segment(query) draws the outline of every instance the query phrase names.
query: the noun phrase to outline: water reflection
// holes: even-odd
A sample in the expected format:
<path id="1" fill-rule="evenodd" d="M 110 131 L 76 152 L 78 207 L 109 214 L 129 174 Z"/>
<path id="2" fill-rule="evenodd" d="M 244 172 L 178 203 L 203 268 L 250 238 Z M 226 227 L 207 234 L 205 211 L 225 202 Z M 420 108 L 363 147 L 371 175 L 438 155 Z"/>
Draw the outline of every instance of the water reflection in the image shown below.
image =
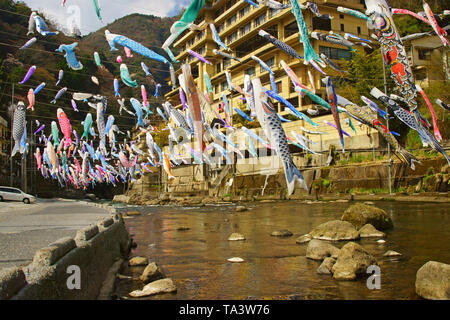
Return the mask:
<path id="1" fill-rule="evenodd" d="M 160 265 L 168 277 L 176 281 L 178 293 L 154 296 L 146 299 L 244 299 L 250 297 L 267 299 L 415 299 L 414 284 L 416 271 L 426 262 L 430 260 L 450 263 L 450 204 L 380 202 L 375 204 L 391 214 L 395 227 L 387 233 L 386 243 L 380 244 L 374 239 L 359 240 L 360 244 L 378 260 L 381 270 L 381 290 L 367 290 L 365 279 L 350 282 L 336 281 L 329 275 L 320 275 L 315 272 L 320 263 L 305 258 L 306 244 L 299 245 L 294 242 L 297 237 L 308 232 L 318 224 L 335 219 L 339 219 L 349 203 L 338 203 L 306 204 L 298 202 L 276 202 L 278 203 L 248 204 L 251 210 L 240 213 L 231 213 L 233 207 L 227 205 L 188 208 L 166 207 L 141 207 L 142 215 L 126 220 L 127 226 L 138 245 L 132 254 L 146 256 Z M 133 289 L 142 289 L 142 284 L 135 283 L 131 289 L 129 284 L 119 283 L 119 293 L 124 296 Z M 294 233 L 294 237 L 282 238 L 270 236 L 271 231 L 287 229 Z M 386 258 L 382 255 L 388 250 L 394 250 L 404 254 L 400 259 Z M 228 236 L 234 232 L 243 233 L 246 241 L 227 241 Z M 231 257 L 242 257 L 245 263 L 232 263 L 225 261 Z M 338 242 L 336 246 L 341 247 L 346 242 Z M 190 230 L 178 230 L 182 225 Z"/>

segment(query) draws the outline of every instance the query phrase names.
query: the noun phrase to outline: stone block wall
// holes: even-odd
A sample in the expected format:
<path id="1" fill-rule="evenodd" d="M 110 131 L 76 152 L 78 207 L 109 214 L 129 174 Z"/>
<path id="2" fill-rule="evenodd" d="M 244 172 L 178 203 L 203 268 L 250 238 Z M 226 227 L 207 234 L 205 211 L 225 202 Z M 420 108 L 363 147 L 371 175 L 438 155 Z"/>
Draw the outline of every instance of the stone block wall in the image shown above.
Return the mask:
<path id="1" fill-rule="evenodd" d="M 114 214 L 102 220 L 95 225 L 91 225 L 78 231 L 75 238 L 63 238 L 37 251 L 31 263 L 24 268 L 12 268 L 0 270 L 0 299 L 24 300 L 57 300 L 96 299 L 99 293 L 108 270 L 116 260 L 126 257 L 132 244 L 121 215 Z M 70 266 L 79 267 L 80 281 L 80 289 L 69 289 L 68 280 L 74 273 Z"/>

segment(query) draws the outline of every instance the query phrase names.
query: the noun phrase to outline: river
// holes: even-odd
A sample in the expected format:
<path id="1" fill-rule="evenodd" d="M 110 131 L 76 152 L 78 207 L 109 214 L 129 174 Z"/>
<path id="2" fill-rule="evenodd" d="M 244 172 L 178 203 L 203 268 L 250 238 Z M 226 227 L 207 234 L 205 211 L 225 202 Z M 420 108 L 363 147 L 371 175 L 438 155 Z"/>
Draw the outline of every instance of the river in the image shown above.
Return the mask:
<path id="1" fill-rule="evenodd" d="M 381 270 L 381 290 L 368 290 L 365 277 L 352 281 L 336 281 L 329 275 L 320 275 L 315 272 L 320 262 L 305 258 L 307 244 L 296 244 L 296 238 L 312 230 L 315 226 L 330 220 L 339 219 L 350 203 L 326 202 L 312 204 L 296 201 L 280 201 L 271 203 L 245 203 L 249 211 L 233 213 L 235 205 L 223 204 L 200 207 L 157 206 L 145 207 L 129 207 L 130 212 L 138 210 L 143 214 L 125 220 L 127 227 L 138 246 L 132 251 L 132 256 L 145 256 L 160 265 L 167 276 L 173 279 L 177 287 L 177 293 L 152 296 L 145 299 L 385 299 L 418 299 L 414 287 L 416 272 L 425 262 L 432 260 L 450 264 L 450 203 L 375 202 L 375 206 L 386 210 L 392 217 L 394 228 L 387 231 L 386 243 L 380 244 L 374 239 L 365 239 L 356 241 L 377 259 Z M 143 283 L 121 280 L 117 284 L 117 294 L 126 297 L 129 291 L 142 289 Z M 287 238 L 271 237 L 272 230 L 289 229 L 295 235 Z M 227 241 L 228 236 L 235 231 L 245 236 L 246 241 Z M 382 256 L 388 249 L 402 253 L 401 258 L 387 258 Z M 226 260 L 231 257 L 241 257 L 246 261 L 242 263 L 231 263 Z M 136 268 L 123 273 L 138 275 L 143 269 Z M 341 248 L 346 242 L 338 242 L 333 244 Z M 186 226 L 188 230 L 177 230 Z"/>

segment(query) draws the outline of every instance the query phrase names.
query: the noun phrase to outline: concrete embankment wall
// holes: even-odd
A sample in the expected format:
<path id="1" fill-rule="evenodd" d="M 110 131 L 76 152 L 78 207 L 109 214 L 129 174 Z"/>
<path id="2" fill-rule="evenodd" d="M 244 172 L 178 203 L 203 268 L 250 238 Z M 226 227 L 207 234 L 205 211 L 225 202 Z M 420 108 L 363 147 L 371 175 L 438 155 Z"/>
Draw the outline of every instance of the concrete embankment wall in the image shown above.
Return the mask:
<path id="1" fill-rule="evenodd" d="M 97 223 L 79 230 L 74 238 L 63 238 L 36 252 L 32 262 L 27 267 L 4 269 L 0 271 L 0 299 L 25 300 L 43 299 L 50 300 L 71 299 L 96 299 L 99 293 L 108 271 L 114 262 L 127 256 L 131 245 L 131 241 L 121 216 L 117 214 L 113 214 Z M 79 267 L 80 283 L 80 289 L 69 289 L 67 282 L 74 283 L 69 277 L 74 276 L 75 272 L 69 266 Z"/>
<path id="2" fill-rule="evenodd" d="M 256 171 L 256 165 L 248 161 L 244 163 L 238 163 L 231 168 L 216 187 L 213 182 L 216 176 L 200 181 L 199 177 L 192 176 L 192 172 L 196 170 L 194 166 L 172 170 L 175 176 L 181 177 L 174 181 L 168 182 L 163 179 L 166 186 L 162 189 L 170 194 L 189 194 L 213 189 L 219 187 L 220 191 L 214 194 L 220 196 L 231 195 L 245 198 L 260 197 L 264 189 L 264 198 L 286 199 L 286 183 L 282 164 L 274 165 L 278 158 L 274 157 L 267 168 L 278 168 L 274 171 L 264 170 L 260 164 Z M 306 191 L 297 187 L 292 198 L 316 192 L 316 187 L 320 193 L 327 193 L 346 192 L 352 189 L 389 189 L 389 169 L 386 163 L 373 162 L 356 165 L 324 167 L 305 169 L 301 171 L 309 190 Z M 422 165 L 417 164 L 415 170 L 400 162 L 393 163 L 391 169 L 391 183 L 393 188 L 413 186 L 424 180 L 431 167 L 435 174 L 438 174 L 447 163 L 445 159 L 422 160 Z M 300 167 L 304 164 L 305 158 L 293 157 L 295 163 Z M 442 185 L 442 190 L 424 190 L 427 191 L 446 191 L 447 187 Z M 198 188 L 195 182 L 204 184 L 204 188 Z M 447 182 L 448 178 L 444 173 L 443 178 Z M 328 184 L 324 185 L 324 180 L 328 180 Z M 221 173 L 218 169 L 216 177 Z M 186 171 L 182 173 L 182 169 Z"/>

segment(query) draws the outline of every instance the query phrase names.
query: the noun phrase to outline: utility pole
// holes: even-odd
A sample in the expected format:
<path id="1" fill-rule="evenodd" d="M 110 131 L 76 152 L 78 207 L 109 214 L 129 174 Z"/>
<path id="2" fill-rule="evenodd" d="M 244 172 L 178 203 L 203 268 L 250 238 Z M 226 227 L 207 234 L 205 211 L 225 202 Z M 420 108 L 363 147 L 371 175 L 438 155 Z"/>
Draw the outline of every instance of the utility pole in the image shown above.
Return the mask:
<path id="1" fill-rule="evenodd" d="M 390 147 L 389 143 L 387 144 L 388 152 L 388 178 L 389 194 L 392 194 L 392 184 L 391 179 L 392 173 L 391 175 L 392 163 Z M 383 68 L 384 88 L 384 92 L 387 96 L 387 84 L 386 79 L 385 64 L 383 60 L 382 62 Z M 385 107 L 386 113 L 386 118 L 387 129 L 389 133 L 389 124 L 390 116 L 388 107 L 387 106 Z"/>

